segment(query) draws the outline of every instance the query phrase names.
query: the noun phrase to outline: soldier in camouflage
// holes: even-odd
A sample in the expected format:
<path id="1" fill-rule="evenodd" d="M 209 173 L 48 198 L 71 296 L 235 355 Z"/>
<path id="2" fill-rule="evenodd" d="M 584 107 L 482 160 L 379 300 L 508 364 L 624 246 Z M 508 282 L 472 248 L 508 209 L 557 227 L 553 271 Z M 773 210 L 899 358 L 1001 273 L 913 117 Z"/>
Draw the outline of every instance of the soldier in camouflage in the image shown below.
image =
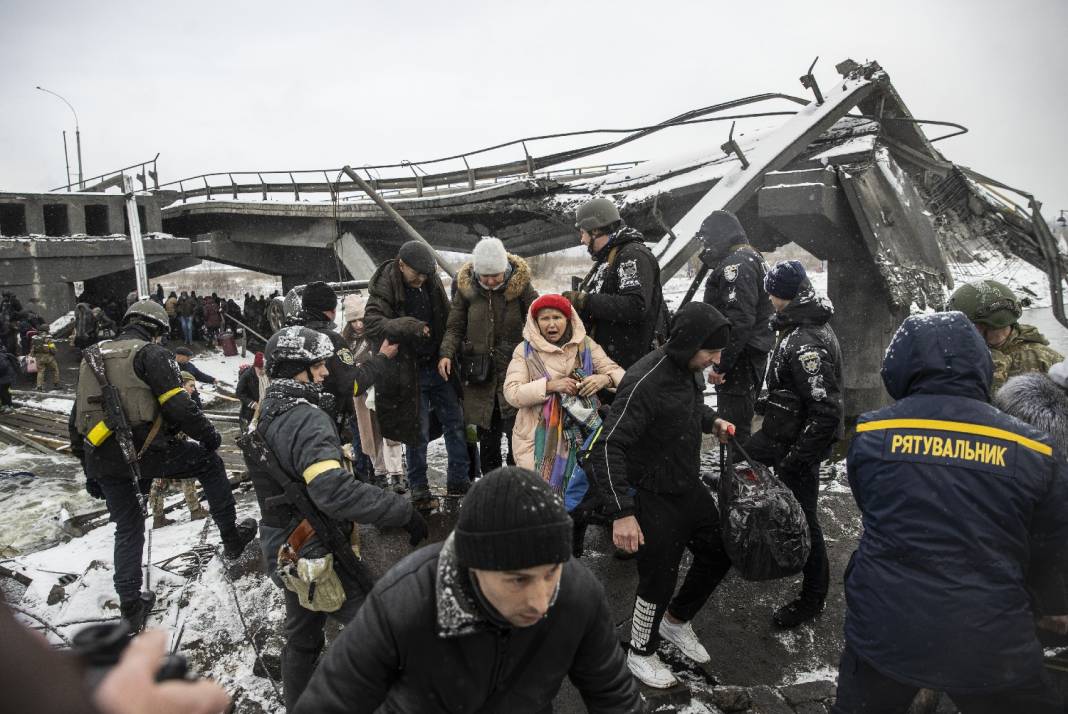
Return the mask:
<path id="1" fill-rule="evenodd" d="M 1050 347 L 1048 339 L 1034 326 L 1019 323 L 1025 303 L 1017 298 L 1011 289 L 1002 283 L 992 280 L 985 280 L 963 285 L 954 292 L 949 301 L 948 309 L 961 311 L 972 321 L 988 345 L 994 364 L 993 381 L 991 387 L 992 395 L 1012 376 L 1034 372 L 1047 373 L 1050 367 L 1064 359 L 1062 355 Z"/>
<path id="2" fill-rule="evenodd" d="M 37 366 L 37 376 L 36 387 L 37 391 L 43 391 L 48 372 L 52 375 L 53 388 L 58 388 L 60 384 L 58 365 L 55 358 L 56 352 L 56 346 L 49 332 L 49 327 L 46 323 L 38 327 L 38 333 L 31 339 L 30 356 L 34 358 Z"/>
<path id="3" fill-rule="evenodd" d="M 149 496 L 149 501 L 153 517 L 153 528 L 160 528 L 175 523 L 166 517 L 164 496 L 172 487 L 177 486 L 181 488 L 188 508 L 190 512 L 190 521 L 205 519 L 208 515 L 208 511 L 204 509 L 197 496 L 196 489 L 196 481 L 189 479 L 176 480 L 172 479 L 154 479 Z M 182 387 L 199 406 L 201 407 L 197 393 L 195 376 L 186 371 L 182 371 L 180 375 L 182 382 Z"/>

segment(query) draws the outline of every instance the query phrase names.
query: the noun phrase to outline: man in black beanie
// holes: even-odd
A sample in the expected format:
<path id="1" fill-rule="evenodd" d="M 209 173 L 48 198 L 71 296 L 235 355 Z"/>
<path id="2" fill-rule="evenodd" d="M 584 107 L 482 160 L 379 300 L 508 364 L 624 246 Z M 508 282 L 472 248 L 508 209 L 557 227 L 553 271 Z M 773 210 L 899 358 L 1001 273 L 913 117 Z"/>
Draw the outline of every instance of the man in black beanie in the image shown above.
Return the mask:
<path id="1" fill-rule="evenodd" d="M 830 301 L 816 294 L 801 263 L 793 260 L 778 263 L 766 275 L 765 286 L 775 311 L 771 324 L 779 335 L 767 374 L 768 399 L 763 410 L 762 428 L 746 443 L 746 451 L 753 459 L 774 467 L 777 476 L 791 489 L 805 513 L 811 537 L 810 555 L 804 567 L 801 592 L 796 599 L 776 610 L 772 618 L 777 627 L 795 627 L 818 616 L 823 609 L 829 586 L 829 567 L 817 508 L 820 463 L 829 456 L 833 444 L 843 436 L 842 369 L 841 351 L 835 334 L 829 323 L 834 311 Z"/>
<path id="2" fill-rule="evenodd" d="M 677 681 L 670 669 L 660 660 L 655 650 L 661 635 L 699 664 L 711 660 L 690 624 L 732 565 L 723 548 L 716 502 L 700 479 L 701 433 L 714 433 L 724 442 L 735 428 L 704 404 L 704 371 L 715 364 L 729 341 L 730 323 L 709 304 L 690 302 L 679 309 L 672 322 L 668 342 L 630 366 L 620 384 L 610 412 L 581 458 L 604 498 L 603 510 L 613 522 L 613 540 L 618 549 L 637 554 L 639 582 L 633 615 L 628 665 L 632 673 L 649 687 L 668 688 Z M 693 554 L 693 563 L 677 596 L 672 600 L 684 548 Z"/>
<path id="3" fill-rule="evenodd" d="M 572 524 L 558 495 L 535 473 L 512 466 L 493 471 L 474 484 L 464 501 L 455 530 L 444 542 L 420 549 L 394 566 L 377 584 L 355 618 L 332 645 L 295 711 L 320 714 L 395 712 L 548 712 L 564 677 L 568 676 L 581 694 L 590 713 L 641 712 L 641 702 L 634 680 L 627 671 L 602 586 L 583 564 L 570 558 Z"/>

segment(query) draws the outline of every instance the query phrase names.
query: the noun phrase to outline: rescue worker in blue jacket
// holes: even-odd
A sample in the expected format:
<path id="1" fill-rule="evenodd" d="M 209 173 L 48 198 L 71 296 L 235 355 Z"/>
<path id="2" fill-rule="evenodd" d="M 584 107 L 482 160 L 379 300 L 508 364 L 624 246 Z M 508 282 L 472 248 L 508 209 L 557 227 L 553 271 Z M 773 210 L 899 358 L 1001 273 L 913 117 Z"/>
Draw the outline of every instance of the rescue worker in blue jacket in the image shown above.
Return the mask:
<path id="1" fill-rule="evenodd" d="M 952 312 L 906 318 L 887 350 L 881 377 L 894 405 L 861 416 L 848 456 L 848 480 L 863 517 L 864 533 L 846 571 L 845 647 L 841 660 L 835 711 L 839 714 L 904 712 L 920 687 L 945 691 L 963 713 L 1062 713 L 1062 705 L 1043 672 L 1042 649 L 1035 635 L 1034 616 L 1068 613 L 1064 575 L 1068 533 L 1068 468 L 1049 437 L 987 403 L 993 364 L 984 340 L 963 313 Z"/>

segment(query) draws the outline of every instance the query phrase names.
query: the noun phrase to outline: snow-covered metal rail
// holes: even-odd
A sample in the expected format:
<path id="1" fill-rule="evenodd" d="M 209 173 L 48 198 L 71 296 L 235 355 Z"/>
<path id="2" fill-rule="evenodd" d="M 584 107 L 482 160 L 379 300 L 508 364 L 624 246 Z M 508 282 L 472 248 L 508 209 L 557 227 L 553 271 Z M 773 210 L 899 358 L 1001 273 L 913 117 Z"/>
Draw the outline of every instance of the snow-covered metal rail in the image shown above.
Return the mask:
<path id="1" fill-rule="evenodd" d="M 782 169 L 824 132 L 876 89 L 879 84 L 887 81 L 886 75 L 876 63 L 870 63 L 849 70 L 841 83 L 823 97 L 823 103 L 813 100 L 773 132 L 765 137 L 731 168 L 671 229 L 653 249 L 660 263 L 662 279 L 668 280 L 697 252 L 699 243 L 695 234 L 702 220 L 714 210 L 737 211 L 762 185 L 766 173 Z"/>

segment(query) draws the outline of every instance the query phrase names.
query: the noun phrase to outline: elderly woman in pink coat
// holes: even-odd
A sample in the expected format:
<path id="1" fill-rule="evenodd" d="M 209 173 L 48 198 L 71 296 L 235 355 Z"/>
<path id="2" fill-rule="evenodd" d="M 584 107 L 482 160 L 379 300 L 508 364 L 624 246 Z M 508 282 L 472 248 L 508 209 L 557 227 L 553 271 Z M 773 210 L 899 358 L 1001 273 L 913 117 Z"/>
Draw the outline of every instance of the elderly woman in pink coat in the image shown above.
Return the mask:
<path id="1" fill-rule="evenodd" d="M 587 436 L 600 425 L 597 395 L 600 390 L 617 387 L 625 371 L 611 360 L 600 346 L 589 337 L 581 320 L 567 299 L 557 294 L 547 294 L 540 297 L 531 304 L 523 331 L 524 340 L 516 348 L 508 368 L 503 389 L 506 400 L 518 410 L 513 433 L 513 453 L 517 465 L 538 472 L 559 493 L 563 493 L 574 469 L 577 455 Z"/>

